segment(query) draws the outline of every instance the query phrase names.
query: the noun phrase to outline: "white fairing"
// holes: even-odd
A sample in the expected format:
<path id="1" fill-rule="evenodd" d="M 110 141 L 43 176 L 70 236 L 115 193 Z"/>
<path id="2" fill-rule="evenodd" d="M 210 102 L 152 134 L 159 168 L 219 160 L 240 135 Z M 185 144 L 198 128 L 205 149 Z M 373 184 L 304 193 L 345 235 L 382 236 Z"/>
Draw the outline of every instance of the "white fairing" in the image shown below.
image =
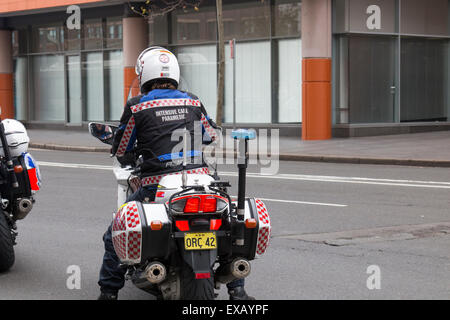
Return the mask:
<path id="1" fill-rule="evenodd" d="M 165 203 L 169 200 L 172 195 L 178 192 L 182 191 L 182 175 L 169 175 L 162 178 L 158 186 L 158 190 L 162 196 L 157 195 L 155 199 L 155 203 Z M 210 175 L 204 174 L 187 174 L 187 186 L 204 186 L 206 191 L 210 191 L 208 187 L 214 180 Z"/>
<path id="2" fill-rule="evenodd" d="M 165 205 L 161 204 L 144 204 L 143 206 L 147 222 L 156 221 L 154 220 L 160 221 L 164 224 L 168 224 L 170 222 L 167 213 Z"/>
<path id="3" fill-rule="evenodd" d="M 8 143 L 10 152 L 12 157 L 16 157 L 27 151 L 29 143 L 29 138 L 26 130 L 22 123 L 16 120 L 12 119 L 6 119 L 1 121 L 4 125 L 6 138 Z M 0 156 L 4 157 L 4 152 L 3 147 L 0 140 Z"/>
<path id="4" fill-rule="evenodd" d="M 202 186 L 206 187 L 210 185 L 210 183 L 214 181 L 212 177 L 206 174 L 187 174 L 187 186 Z M 182 175 L 170 175 L 163 177 L 159 183 L 159 188 L 170 189 L 181 189 L 182 185 Z"/>
<path id="5" fill-rule="evenodd" d="M 114 158 L 113 169 L 114 174 L 116 178 L 118 184 L 117 199 L 117 206 L 118 208 L 125 203 L 128 196 L 128 178 L 131 174 L 132 168 L 129 166 L 122 168 L 119 162 L 116 158 Z"/>
<path id="6" fill-rule="evenodd" d="M 117 206 L 118 208 L 124 204 L 128 196 L 130 195 L 127 180 L 131 173 L 132 169 L 129 165 L 123 169 L 117 159 L 114 159 L 113 170 L 115 176 L 118 184 L 117 195 Z M 155 198 L 155 203 L 165 203 L 169 200 L 170 196 L 177 192 L 182 191 L 182 174 L 170 175 L 163 177 L 159 183 L 158 191 L 162 191 L 164 196 Z M 187 174 L 187 186 L 202 185 L 208 190 L 209 184 L 215 180 L 212 177 L 206 174 Z"/>

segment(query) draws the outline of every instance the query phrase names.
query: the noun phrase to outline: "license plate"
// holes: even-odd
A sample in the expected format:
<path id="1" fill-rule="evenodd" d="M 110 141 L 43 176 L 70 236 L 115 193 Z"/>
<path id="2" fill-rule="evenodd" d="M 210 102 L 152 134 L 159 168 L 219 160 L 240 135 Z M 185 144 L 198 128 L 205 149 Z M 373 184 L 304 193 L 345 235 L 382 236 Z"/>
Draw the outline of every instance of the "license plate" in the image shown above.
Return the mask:
<path id="1" fill-rule="evenodd" d="M 185 249 L 188 250 L 205 250 L 216 249 L 217 247 L 217 242 L 215 233 L 210 232 L 208 233 L 186 233 L 184 237 Z"/>

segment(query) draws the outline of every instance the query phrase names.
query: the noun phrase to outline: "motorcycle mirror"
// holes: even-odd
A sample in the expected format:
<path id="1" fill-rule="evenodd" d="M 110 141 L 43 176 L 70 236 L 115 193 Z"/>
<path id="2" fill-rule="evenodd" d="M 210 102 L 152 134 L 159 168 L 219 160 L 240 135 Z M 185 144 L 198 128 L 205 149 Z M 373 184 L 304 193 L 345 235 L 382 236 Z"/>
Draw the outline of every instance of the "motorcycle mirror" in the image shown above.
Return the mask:
<path id="1" fill-rule="evenodd" d="M 93 123 L 89 123 L 89 130 L 92 136 L 93 136 L 98 139 L 102 142 L 106 144 L 112 145 L 113 141 L 114 134 L 118 127 L 116 126 L 99 123 L 91 122 Z"/>

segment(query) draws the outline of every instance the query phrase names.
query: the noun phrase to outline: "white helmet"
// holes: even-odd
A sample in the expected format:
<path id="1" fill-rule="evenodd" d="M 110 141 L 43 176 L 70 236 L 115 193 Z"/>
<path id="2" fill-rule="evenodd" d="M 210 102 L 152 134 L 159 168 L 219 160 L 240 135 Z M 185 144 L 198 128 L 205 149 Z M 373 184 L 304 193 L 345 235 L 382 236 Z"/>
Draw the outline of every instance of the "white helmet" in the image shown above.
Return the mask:
<path id="1" fill-rule="evenodd" d="M 155 80 L 162 79 L 172 81 L 177 87 L 179 83 L 180 73 L 178 61 L 175 55 L 167 49 L 160 47 L 149 47 L 142 52 L 138 57 L 135 69 L 136 73 L 139 77 L 139 85 L 142 93 L 143 91 L 143 86 L 148 83 Z"/>

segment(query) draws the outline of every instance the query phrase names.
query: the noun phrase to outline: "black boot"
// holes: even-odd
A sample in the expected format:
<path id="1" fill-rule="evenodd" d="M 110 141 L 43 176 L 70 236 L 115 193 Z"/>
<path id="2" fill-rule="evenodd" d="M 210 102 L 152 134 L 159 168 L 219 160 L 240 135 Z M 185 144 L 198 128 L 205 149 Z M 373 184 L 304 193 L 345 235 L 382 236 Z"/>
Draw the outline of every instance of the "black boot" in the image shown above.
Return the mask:
<path id="1" fill-rule="evenodd" d="M 101 293 L 97 300 L 117 300 L 118 298 L 118 297 L 117 293 L 101 292 Z"/>
<path id="2" fill-rule="evenodd" d="M 241 286 L 231 289 L 229 289 L 228 292 L 230 296 L 230 300 L 255 300 L 255 298 L 247 294 L 243 286 Z"/>

